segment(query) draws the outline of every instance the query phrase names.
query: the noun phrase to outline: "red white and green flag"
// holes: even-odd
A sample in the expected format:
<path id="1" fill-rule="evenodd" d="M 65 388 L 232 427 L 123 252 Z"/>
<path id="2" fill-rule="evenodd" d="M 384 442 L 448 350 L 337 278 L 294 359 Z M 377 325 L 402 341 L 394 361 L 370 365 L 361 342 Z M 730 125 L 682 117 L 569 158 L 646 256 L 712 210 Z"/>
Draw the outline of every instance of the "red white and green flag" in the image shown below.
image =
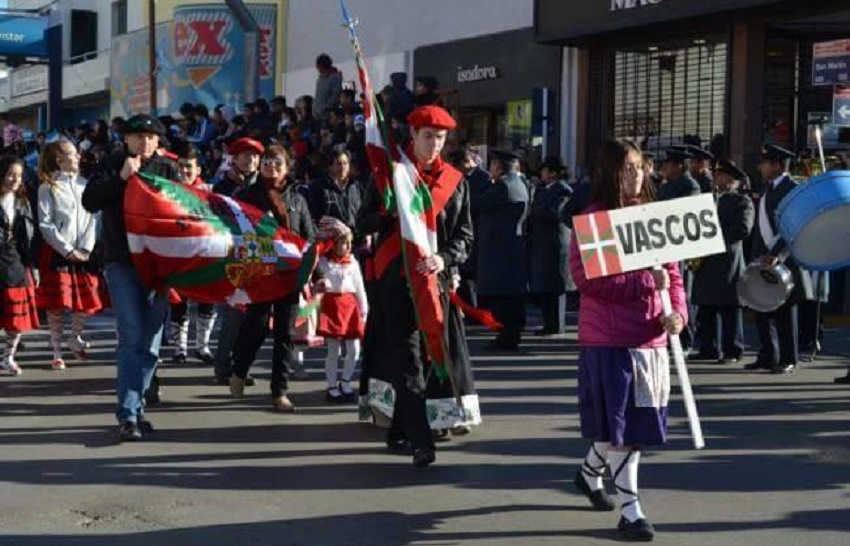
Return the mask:
<path id="1" fill-rule="evenodd" d="M 223 300 L 233 305 L 263 302 L 280 298 L 302 287 L 315 262 L 314 249 L 303 240 L 277 223 L 273 216 L 231 198 L 207 192 L 159 177 L 139 173 L 129 179 L 124 201 L 126 230 L 132 259 L 144 283 L 154 289 L 174 288 L 191 300 L 203 303 L 215 303 Z"/>
<path id="2" fill-rule="evenodd" d="M 386 213 L 397 212 L 399 223 L 399 231 L 381 244 L 376 261 L 376 274 L 380 277 L 387 263 L 381 263 L 380 255 L 394 257 L 401 254 L 419 328 L 423 335 L 428 354 L 435 367 L 435 373 L 441 378 L 446 378 L 449 361 L 444 332 L 444 314 L 436 275 L 424 275 L 416 272 L 415 264 L 437 252 L 436 217 L 438 212 L 427 185 L 421 180 L 416 167 L 402 150 L 393 141 L 375 97 L 362 50 L 354 29 L 355 25 L 344 3 L 340 0 L 340 6 L 353 48 L 363 94 L 366 150 L 376 186 L 380 196 L 382 211 Z"/>

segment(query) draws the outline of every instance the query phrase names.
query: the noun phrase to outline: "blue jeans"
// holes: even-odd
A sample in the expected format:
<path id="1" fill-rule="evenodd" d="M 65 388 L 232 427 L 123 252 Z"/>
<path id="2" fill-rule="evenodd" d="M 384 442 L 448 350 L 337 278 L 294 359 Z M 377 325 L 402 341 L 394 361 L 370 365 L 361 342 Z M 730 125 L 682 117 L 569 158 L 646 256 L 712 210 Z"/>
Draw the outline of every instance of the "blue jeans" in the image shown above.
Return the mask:
<path id="1" fill-rule="evenodd" d="M 166 294 L 154 294 L 142 284 L 134 267 L 128 264 L 111 263 L 106 265 L 104 271 L 116 320 L 118 333 L 117 360 L 117 386 L 118 404 L 116 414 L 119 423 L 136 422 L 144 415 L 144 392 L 149 387 L 156 368 L 163 332 L 163 325 L 168 308 Z"/>

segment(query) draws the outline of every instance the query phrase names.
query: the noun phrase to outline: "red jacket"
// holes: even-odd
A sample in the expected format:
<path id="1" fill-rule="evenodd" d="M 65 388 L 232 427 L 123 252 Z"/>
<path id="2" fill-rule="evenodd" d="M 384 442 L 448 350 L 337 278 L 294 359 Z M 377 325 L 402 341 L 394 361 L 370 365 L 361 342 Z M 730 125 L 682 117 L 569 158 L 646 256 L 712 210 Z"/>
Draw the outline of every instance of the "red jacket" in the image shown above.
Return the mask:
<path id="1" fill-rule="evenodd" d="M 573 233 L 570 246 L 569 259 L 571 273 L 581 297 L 579 319 L 579 345 L 593 347 L 647 348 L 667 347 L 668 339 L 661 325 L 662 305 L 651 271 L 647 269 L 589 280 L 585 276 L 575 234 Z M 685 292 L 678 264 L 665 264 L 671 283 L 669 291 L 674 311 L 679 312 L 687 322 L 687 308 Z M 583 213 L 597 212 L 606 208 L 598 203 L 588 207 Z"/>

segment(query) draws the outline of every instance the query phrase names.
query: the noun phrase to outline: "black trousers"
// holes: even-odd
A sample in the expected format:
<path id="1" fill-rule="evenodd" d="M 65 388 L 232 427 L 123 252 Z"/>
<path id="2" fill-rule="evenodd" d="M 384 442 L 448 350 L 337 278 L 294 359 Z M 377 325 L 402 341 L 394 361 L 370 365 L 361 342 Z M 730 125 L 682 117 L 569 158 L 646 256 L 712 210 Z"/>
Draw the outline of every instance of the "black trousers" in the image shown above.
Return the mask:
<path id="1" fill-rule="evenodd" d="M 221 302 L 218 315 L 220 322 L 220 326 L 214 367 L 215 371 L 215 375 L 222 377 L 230 377 L 232 374 L 233 353 L 239 339 L 239 335 L 245 318 L 245 313 L 224 303 Z"/>
<path id="2" fill-rule="evenodd" d="M 700 340 L 700 354 L 707 356 L 739 359 L 744 354 L 744 340 L 742 311 L 741 307 L 726 307 L 700 306 L 698 312 Z"/>
<path id="3" fill-rule="evenodd" d="M 486 300 L 486 304 L 492 313 L 495 319 L 499 321 L 503 326 L 496 339 L 496 343 L 503 346 L 514 347 L 520 344 L 521 338 L 521 333 L 525 326 L 526 321 L 525 310 L 525 296 L 521 294 L 519 295 L 513 295 L 487 296 Z"/>
<path id="4" fill-rule="evenodd" d="M 699 317 L 698 307 L 691 303 L 691 296 L 694 277 L 694 273 L 688 269 L 686 263 L 680 261 L 679 266 L 683 276 L 683 281 L 685 286 L 689 320 L 685 328 L 680 335 L 682 347 L 685 352 L 695 348 L 702 336 L 699 331 L 702 327 Z M 704 352 L 700 346 L 700 353 Z"/>
<path id="5" fill-rule="evenodd" d="M 377 358 L 387 359 L 384 364 L 392 365 L 389 375 L 395 391 L 393 422 L 387 436 L 390 441 L 405 439 L 409 440 L 415 449 L 422 448 L 433 448 L 434 446 L 426 411 L 426 386 L 422 356 L 422 340 L 418 328 L 409 290 L 405 284 L 383 281 L 376 288 L 377 307 L 382 315 L 374 318 L 379 321 L 374 341 Z"/>
<path id="6" fill-rule="evenodd" d="M 478 302 L 477 287 L 474 278 L 462 278 L 457 292 L 462 299 L 474 307 L 478 307 Z"/>
<path id="7" fill-rule="evenodd" d="M 557 293 L 543 293 L 538 295 L 541 309 L 544 327 L 542 328 L 549 333 L 562 333 L 564 330 L 564 317 L 562 312 L 565 308 L 566 295 Z M 560 304 L 563 299 L 564 305 Z"/>
<path id="8" fill-rule="evenodd" d="M 772 313 L 756 313 L 756 323 L 761 345 L 758 357 L 758 362 L 765 366 L 770 366 L 794 364 L 798 364 L 798 335 L 797 308 L 796 304 L 787 303 Z"/>
<path id="9" fill-rule="evenodd" d="M 823 334 L 823 313 L 818 317 L 817 309 L 818 301 L 805 301 L 800 303 L 798 308 L 799 320 L 799 345 L 807 350 L 811 350 L 814 346 L 816 341 L 821 341 Z"/>
<path id="10" fill-rule="evenodd" d="M 236 377 L 245 378 L 268 334 L 268 321 L 271 314 L 274 318 L 273 331 L 273 344 L 271 386 L 272 397 L 278 397 L 285 393 L 288 387 L 288 373 L 294 354 L 294 347 L 292 327 L 298 313 L 298 293 L 273 302 L 251 304 L 247 306 L 245 316 L 234 352 L 234 363 L 233 372 Z"/>

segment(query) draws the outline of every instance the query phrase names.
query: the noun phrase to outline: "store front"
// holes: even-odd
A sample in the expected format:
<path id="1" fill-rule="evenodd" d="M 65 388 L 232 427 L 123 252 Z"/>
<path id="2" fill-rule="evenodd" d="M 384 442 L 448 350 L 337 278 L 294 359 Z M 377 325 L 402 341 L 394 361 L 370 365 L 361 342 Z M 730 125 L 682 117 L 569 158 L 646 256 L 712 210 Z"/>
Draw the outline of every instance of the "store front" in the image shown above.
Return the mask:
<path id="1" fill-rule="evenodd" d="M 530 28 L 417 48 L 414 53 L 414 77 L 432 76 L 438 80 L 444 105 L 459 119 L 458 140 L 481 146 L 511 149 L 524 151 L 532 163 L 547 154 L 557 154 L 559 147 L 558 114 L 561 79 L 561 48 L 535 44 L 533 30 Z M 544 108 L 543 89 L 547 90 L 549 99 Z M 542 123 L 545 112 L 547 124 Z"/>
<path id="2" fill-rule="evenodd" d="M 559 0 L 535 0 L 535 36 L 539 43 L 579 47 L 577 145 L 578 164 L 586 169 L 591 168 L 597 151 L 606 138 L 629 137 L 651 151 L 681 142 L 699 143 L 720 155 L 729 155 L 746 169 L 757 194 L 762 186 L 756 169 L 761 148 L 766 141 L 800 152 L 801 157 L 815 156 L 815 126 L 823 126 L 825 154 L 850 159 L 850 88 L 844 91 L 835 84 L 850 83 L 850 4 L 845 0 L 714 0 L 696 3 L 692 0 L 596 0 L 572 4 L 567 10 Z M 850 312 L 850 286 L 841 275 L 833 275 L 832 309 Z M 798 161 L 794 175 L 807 176 L 819 172 L 819 161 Z M 834 100 L 846 94 L 846 103 Z"/>
<path id="3" fill-rule="evenodd" d="M 727 153 L 752 169 L 764 139 L 798 149 L 806 145 L 808 113 L 822 110 L 831 99 L 831 86 L 815 90 L 804 82 L 807 71 L 810 79 L 812 43 L 817 39 L 845 34 L 850 39 L 850 27 L 837 24 L 836 14 L 849 6 L 843 0 L 811 0 L 807 2 L 780 0 L 714 0 L 706 3 L 689 0 L 598 0 L 574 4 L 566 11 L 558 0 L 537 0 L 535 7 L 535 36 L 540 43 L 580 46 L 581 50 L 579 122 L 580 160 L 589 165 L 599 145 L 608 137 L 631 137 L 651 151 L 677 143 L 698 142 L 721 153 Z"/>

